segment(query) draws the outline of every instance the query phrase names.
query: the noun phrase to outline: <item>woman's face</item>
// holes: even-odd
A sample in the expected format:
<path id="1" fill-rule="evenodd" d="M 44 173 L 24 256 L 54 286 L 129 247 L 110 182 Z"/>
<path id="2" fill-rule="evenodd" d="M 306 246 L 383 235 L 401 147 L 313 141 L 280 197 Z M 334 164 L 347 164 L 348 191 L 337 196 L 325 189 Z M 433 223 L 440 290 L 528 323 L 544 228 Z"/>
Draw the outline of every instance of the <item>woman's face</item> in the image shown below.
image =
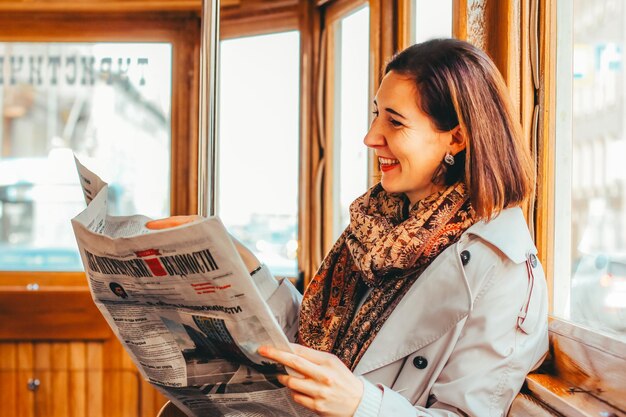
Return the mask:
<path id="1" fill-rule="evenodd" d="M 432 178 L 447 152 L 454 155 L 464 148 L 464 142 L 458 138 L 458 127 L 448 132 L 437 131 L 426 114 L 421 111 L 417 104 L 418 92 L 413 81 L 392 71 L 385 76 L 376 95 L 374 102 L 374 111 L 375 117 L 363 142 L 375 151 L 382 174 L 381 185 L 388 192 L 405 194 L 413 204 L 443 187 L 432 183 Z"/>

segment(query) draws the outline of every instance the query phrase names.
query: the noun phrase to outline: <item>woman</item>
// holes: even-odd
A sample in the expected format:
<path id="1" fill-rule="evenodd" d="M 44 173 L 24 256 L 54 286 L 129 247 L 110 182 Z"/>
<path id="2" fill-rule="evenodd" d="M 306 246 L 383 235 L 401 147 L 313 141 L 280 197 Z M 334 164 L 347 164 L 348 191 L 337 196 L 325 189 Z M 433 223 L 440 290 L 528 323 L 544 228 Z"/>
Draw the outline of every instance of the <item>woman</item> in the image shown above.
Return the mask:
<path id="1" fill-rule="evenodd" d="M 540 363 L 547 350 L 547 298 L 544 277 L 520 207 L 533 190 L 533 171 L 504 83 L 494 64 L 481 51 L 464 41 L 434 40 L 411 46 L 390 60 L 374 102 L 374 120 L 363 142 L 376 153 L 382 173 L 381 181 L 350 206 L 351 222 L 323 262 L 301 300 L 287 280 L 278 283 L 247 249 L 237 245 L 262 293 L 289 337 L 298 337 L 292 354 L 265 345 L 258 350 L 262 355 L 298 371 L 303 377 L 281 376 L 281 382 L 292 390 L 295 401 L 323 416 L 504 416 L 522 385 L 525 375 Z M 186 217 L 153 224 L 157 229 L 194 219 Z"/>

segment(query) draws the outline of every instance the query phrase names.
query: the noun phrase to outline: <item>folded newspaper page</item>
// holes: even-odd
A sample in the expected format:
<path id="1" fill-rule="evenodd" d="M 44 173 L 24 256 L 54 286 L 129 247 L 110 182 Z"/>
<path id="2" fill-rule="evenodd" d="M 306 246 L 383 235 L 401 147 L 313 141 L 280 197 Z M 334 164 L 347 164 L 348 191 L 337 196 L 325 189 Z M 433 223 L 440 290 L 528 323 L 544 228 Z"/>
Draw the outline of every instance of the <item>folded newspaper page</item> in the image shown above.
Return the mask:
<path id="1" fill-rule="evenodd" d="M 107 184 L 75 160 L 88 208 L 71 220 L 94 301 L 146 380 L 152 383 L 183 411 L 190 416 L 310 416 L 315 415 L 292 401 L 289 390 L 278 382 L 277 375 L 286 371 L 283 367 L 258 355 L 257 348 L 261 345 L 272 345 L 285 350 L 290 350 L 288 341 L 269 308 L 262 298 L 219 218 L 211 217 L 170 229 L 155 231 L 146 228 L 145 223 L 151 219 L 144 216 L 115 217 L 107 215 Z"/>

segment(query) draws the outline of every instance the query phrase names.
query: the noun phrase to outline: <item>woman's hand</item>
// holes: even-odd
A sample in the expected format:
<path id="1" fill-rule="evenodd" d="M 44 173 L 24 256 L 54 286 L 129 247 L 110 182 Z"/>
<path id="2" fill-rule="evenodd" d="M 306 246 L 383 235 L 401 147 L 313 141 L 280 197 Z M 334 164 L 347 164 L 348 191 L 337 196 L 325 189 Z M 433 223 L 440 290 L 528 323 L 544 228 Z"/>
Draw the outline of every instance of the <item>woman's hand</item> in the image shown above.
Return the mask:
<path id="1" fill-rule="evenodd" d="M 355 376 L 335 355 L 315 350 L 296 344 L 291 344 L 295 353 L 282 351 L 270 346 L 261 346 L 258 351 L 260 355 L 286 366 L 300 373 L 304 377 L 299 377 L 288 375 L 279 375 L 278 378 L 281 383 L 292 390 L 294 401 L 324 417 L 352 417 L 357 409 L 362 397 L 364 388 L 362 381 Z"/>
<path id="2" fill-rule="evenodd" d="M 148 229 L 155 230 L 160 230 L 174 227 L 189 223 L 200 219 L 201 217 L 197 215 L 181 215 L 177 216 L 172 216 L 167 218 L 151 221 L 146 223 L 145 225 Z"/>
<path id="3" fill-rule="evenodd" d="M 149 229 L 154 230 L 160 230 L 174 227 L 189 223 L 201 219 L 201 217 L 197 215 L 181 215 L 179 216 L 173 216 L 166 218 L 147 222 L 145 226 Z M 249 272 L 252 272 L 260 266 L 260 262 L 252 252 L 235 238 L 231 235 L 229 235 Z"/>

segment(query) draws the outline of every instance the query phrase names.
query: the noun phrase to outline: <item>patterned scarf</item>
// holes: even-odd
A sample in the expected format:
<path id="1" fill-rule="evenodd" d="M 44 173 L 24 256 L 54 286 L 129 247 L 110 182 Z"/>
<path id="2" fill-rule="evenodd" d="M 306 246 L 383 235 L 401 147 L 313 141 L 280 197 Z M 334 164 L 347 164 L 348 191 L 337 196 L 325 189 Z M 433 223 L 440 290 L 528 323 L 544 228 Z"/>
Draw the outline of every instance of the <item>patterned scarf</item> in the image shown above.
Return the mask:
<path id="1" fill-rule="evenodd" d="M 411 286 L 434 259 L 445 249 L 457 241 L 465 230 L 473 224 L 476 219 L 464 183 L 457 183 L 422 200 L 409 209 L 409 201 L 404 195 L 386 193 L 379 183 L 353 202 L 350 207 L 351 222 L 324 260 L 305 293 L 301 308 L 299 330 L 299 343 L 323 351 L 332 352 L 353 370 L 389 316 Z M 369 287 L 371 291 L 358 310 L 357 305 Z"/>

